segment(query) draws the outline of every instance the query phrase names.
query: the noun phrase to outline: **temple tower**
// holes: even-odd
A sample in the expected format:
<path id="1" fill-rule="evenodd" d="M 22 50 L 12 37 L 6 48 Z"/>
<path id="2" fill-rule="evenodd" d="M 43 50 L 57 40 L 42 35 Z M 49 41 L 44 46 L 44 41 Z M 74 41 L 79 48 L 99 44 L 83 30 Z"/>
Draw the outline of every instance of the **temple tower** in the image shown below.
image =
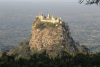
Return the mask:
<path id="1" fill-rule="evenodd" d="M 41 11 L 41 15 L 44 15 L 42 13 Z"/>
<path id="2" fill-rule="evenodd" d="M 50 18 L 50 14 L 48 12 L 48 17 L 46 18 Z"/>
<path id="3" fill-rule="evenodd" d="M 55 19 L 52 14 L 52 18 L 50 19 L 55 20 Z"/>
<path id="4" fill-rule="evenodd" d="M 40 12 L 39 15 L 40 17 Z"/>

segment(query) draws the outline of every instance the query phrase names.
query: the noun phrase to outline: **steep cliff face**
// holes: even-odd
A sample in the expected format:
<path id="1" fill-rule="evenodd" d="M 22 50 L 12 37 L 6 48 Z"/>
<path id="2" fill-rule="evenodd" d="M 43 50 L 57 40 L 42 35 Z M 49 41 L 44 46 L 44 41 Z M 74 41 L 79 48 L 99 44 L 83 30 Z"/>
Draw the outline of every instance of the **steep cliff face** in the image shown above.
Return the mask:
<path id="1" fill-rule="evenodd" d="M 69 53 L 70 52 L 72 52 L 79 51 L 77 45 L 76 47 L 77 43 L 76 45 L 72 37 L 71 38 L 71 34 L 69 30 L 68 25 L 65 25 L 64 21 L 62 24 L 58 23 L 54 24 L 49 22 L 41 22 L 39 18 L 37 18 L 39 17 L 35 18 L 34 23 L 33 21 L 32 29 L 30 37 L 30 43 L 29 41 L 30 50 L 33 51 L 38 51 L 47 50 L 47 52 L 55 51 L 53 52 L 57 51 L 55 52 L 58 53 L 62 51 L 65 51 Z"/>

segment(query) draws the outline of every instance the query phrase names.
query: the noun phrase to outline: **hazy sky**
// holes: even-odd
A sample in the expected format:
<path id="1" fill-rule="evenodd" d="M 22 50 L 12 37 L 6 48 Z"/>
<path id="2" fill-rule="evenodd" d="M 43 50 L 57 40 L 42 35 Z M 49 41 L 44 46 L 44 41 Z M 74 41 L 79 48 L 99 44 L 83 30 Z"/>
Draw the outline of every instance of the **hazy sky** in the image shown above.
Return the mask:
<path id="1" fill-rule="evenodd" d="M 0 0 L 0 2 L 15 2 L 15 1 L 19 2 L 23 1 L 21 2 L 78 2 L 78 0 Z"/>

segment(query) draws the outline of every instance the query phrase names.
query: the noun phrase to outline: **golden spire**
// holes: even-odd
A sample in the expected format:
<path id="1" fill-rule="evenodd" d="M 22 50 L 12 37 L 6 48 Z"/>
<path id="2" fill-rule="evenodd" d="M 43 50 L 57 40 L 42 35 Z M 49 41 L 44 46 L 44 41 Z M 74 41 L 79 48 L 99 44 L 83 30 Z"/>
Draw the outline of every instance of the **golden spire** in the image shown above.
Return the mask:
<path id="1" fill-rule="evenodd" d="M 50 16 L 48 12 L 48 18 Z"/>
<path id="2" fill-rule="evenodd" d="M 53 19 L 53 14 L 52 17 Z"/>
<path id="3" fill-rule="evenodd" d="M 40 12 L 39 15 L 40 17 Z"/>
<path id="4" fill-rule="evenodd" d="M 48 17 L 46 18 L 50 18 L 50 14 L 48 12 Z"/>
<path id="5" fill-rule="evenodd" d="M 41 14 L 42 16 L 42 11 Z"/>

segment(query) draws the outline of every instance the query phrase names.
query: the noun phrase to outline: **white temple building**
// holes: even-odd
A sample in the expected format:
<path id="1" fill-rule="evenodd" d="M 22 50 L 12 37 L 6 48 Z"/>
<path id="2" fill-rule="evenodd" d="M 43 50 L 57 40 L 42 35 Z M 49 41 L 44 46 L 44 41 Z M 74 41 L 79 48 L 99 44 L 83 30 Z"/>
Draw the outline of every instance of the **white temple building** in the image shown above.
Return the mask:
<path id="1" fill-rule="evenodd" d="M 47 22 L 56 23 L 61 23 L 62 25 L 63 19 L 56 17 L 58 18 L 56 18 L 52 16 L 51 18 L 49 12 L 47 17 L 45 17 L 41 12 L 41 16 L 39 13 L 39 16 L 35 16 L 40 18 L 39 19 L 43 22 Z"/>

